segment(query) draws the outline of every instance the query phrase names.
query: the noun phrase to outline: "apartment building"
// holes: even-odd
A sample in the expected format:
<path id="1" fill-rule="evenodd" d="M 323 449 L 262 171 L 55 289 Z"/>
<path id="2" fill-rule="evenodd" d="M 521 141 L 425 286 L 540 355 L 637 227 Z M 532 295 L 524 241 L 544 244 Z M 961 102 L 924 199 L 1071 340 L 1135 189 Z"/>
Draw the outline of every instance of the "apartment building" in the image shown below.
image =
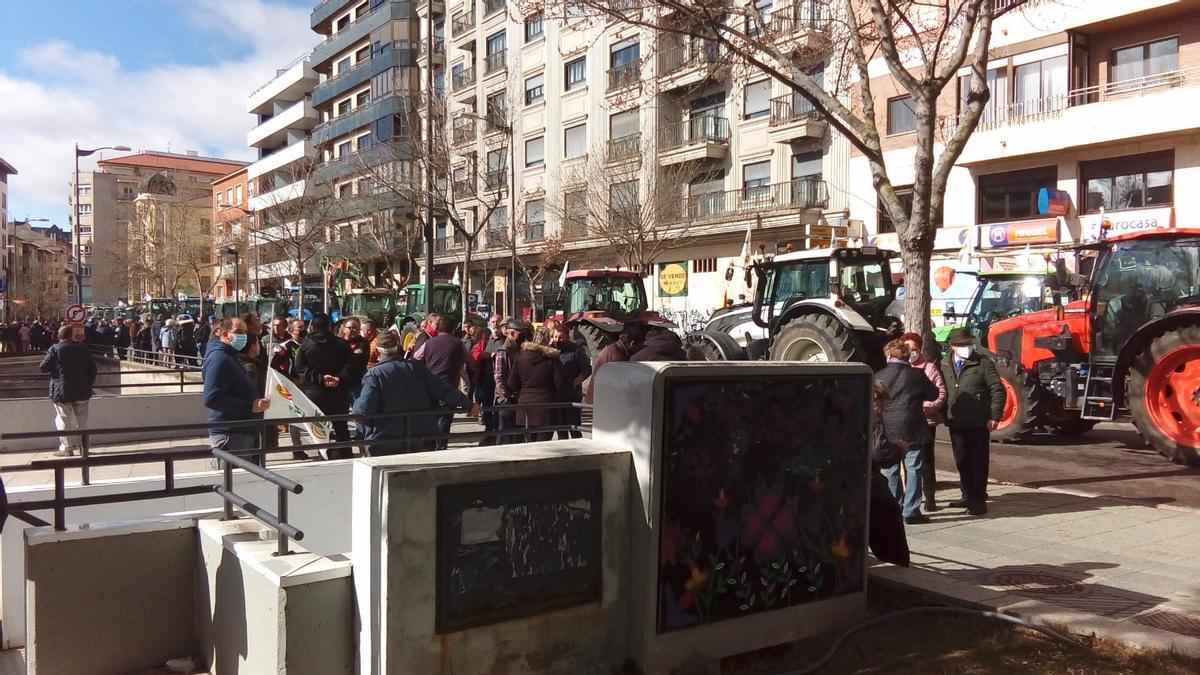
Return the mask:
<path id="1" fill-rule="evenodd" d="M 241 263 L 244 274 L 241 290 L 252 295 L 278 295 L 289 280 L 293 283 L 317 278 L 319 271 L 315 258 L 298 263 L 289 244 L 302 245 L 316 236 L 309 233 L 305 205 L 324 191 L 312 178 L 317 152 L 310 133 L 320 120 L 311 96 L 318 79 L 308 53 L 276 71 L 274 77 L 250 95 L 247 101 L 247 112 L 255 117 L 255 126 L 248 132 L 247 143 L 259 156 L 245 171 L 228 175 L 214 191 L 214 221 L 226 227 L 218 246 L 238 244 L 244 247 Z M 217 297 L 232 297 L 234 265 L 227 260 L 221 269 L 223 282 L 216 289 Z"/>
<path id="2" fill-rule="evenodd" d="M 739 257 L 748 228 L 756 246 L 805 248 L 845 223 L 846 194 L 829 189 L 828 176 L 847 172 L 848 150 L 801 98 L 786 93 L 782 84 L 752 72 L 713 45 L 589 17 L 520 16 L 514 4 L 493 0 L 477 3 L 447 2 L 450 27 L 447 38 L 434 23 L 449 68 L 448 133 L 453 149 L 452 185 L 472 218 L 486 218 L 475 255 L 484 271 L 473 271 L 472 287 L 484 289 L 481 300 L 499 305 L 507 275 L 501 264 L 490 272 L 487 263 L 507 257 L 513 238 L 524 269 L 532 272 L 557 249 L 558 266 L 639 267 L 645 272 L 652 307 L 684 321 L 696 321 L 721 304 L 729 286 L 724 277 L 731 260 Z M 802 0 L 777 13 L 788 25 L 788 39 L 813 53 L 812 72 L 822 72 L 831 45 L 826 30 L 830 18 L 827 3 Z M 466 242 L 440 223 L 436 235 L 437 275 L 445 277 L 461 263 Z M 541 275 L 541 287 L 531 289 L 518 279 L 518 298 L 552 306 L 557 295 L 555 273 Z M 505 200 L 493 195 L 512 190 Z"/>
<path id="3" fill-rule="evenodd" d="M 1055 247 L 1096 238 L 1103 214 L 1117 232 L 1165 227 L 1200 220 L 1200 62 L 1200 4 L 1192 0 L 1092 0 L 1086 3 L 1004 2 L 994 23 L 988 77 L 991 99 L 978 128 L 967 145 L 948 182 L 944 224 L 937 234 L 937 258 L 951 268 L 989 271 L 1040 266 Z M 882 62 L 871 64 L 877 109 L 884 111 L 886 159 L 895 185 L 911 184 L 914 121 L 909 108 Z M 882 245 L 895 247 L 895 231 L 872 191 L 868 163 L 858 155 L 851 160 L 850 184 L 857 194 L 850 206 L 852 217 L 861 219 Z M 938 104 L 945 131 L 952 129 L 962 107 L 960 95 L 969 85 L 968 71 Z M 950 301 L 964 307 L 963 297 L 935 289 L 935 314 Z"/>
<path id="4" fill-rule="evenodd" d="M 12 265 L 12 271 L 7 275 L 11 288 L 9 292 L 12 303 L 10 317 L 18 319 L 61 318 L 66 308 L 74 299 L 72 260 L 68 245 L 47 234 L 44 228 L 33 228 L 24 223 L 14 223 L 9 241 Z"/>
<path id="5" fill-rule="evenodd" d="M 236 297 L 235 289 L 240 289 L 244 298 L 253 291 L 247 279 L 253 279 L 255 255 L 266 252 L 247 246 L 254 228 L 255 214 L 249 209 L 250 187 L 253 183 L 247 177 L 249 166 L 215 180 L 212 185 L 212 202 L 211 206 L 212 238 L 211 259 L 214 273 L 213 284 L 205 293 L 211 295 L 219 302 Z"/>
<path id="6" fill-rule="evenodd" d="M 17 169 L 0 157 L 0 278 L 4 279 L 3 295 L 4 299 L 4 320 L 9 319 L 10 290 L 8 286 L 11 281 L 13 266 L 13 257 L 9 248 L 12 235 L 12 226 L 9 222 L 7 201 L 9 176 L 17 174 Z"/>
<path id="7" fill-rule="evenodd" d="M 144 244 L 167 236 L 160 224 L 147 220 L 150 211 L 167 215 L 167 209 L 156 206 L 168 201 L 183 202 L 204 198 L 204 209 L 208 212 L 212 181 L 246 164 L 239 161 L 202 157 L 193 152 L 183 154 L 152 151 L 145 151 L 116 158 L 99 160 L 94 171 L 79 172 L 78 191 L 71 176 L 68 200 L 73 209 L 77 194 L 79 222 L 73 225 L 74 234 L 79 240 L 82 297 L 85 304 L 109 305 L 140 300 L 144 293 L 156 293 L 171 286 L 161 258 L 147 255 L 151 249 Z M 138 199 L 140 195 L 149 195 L 139 203 Z M 197 228 L 201 216 L 195 216 Z"/>

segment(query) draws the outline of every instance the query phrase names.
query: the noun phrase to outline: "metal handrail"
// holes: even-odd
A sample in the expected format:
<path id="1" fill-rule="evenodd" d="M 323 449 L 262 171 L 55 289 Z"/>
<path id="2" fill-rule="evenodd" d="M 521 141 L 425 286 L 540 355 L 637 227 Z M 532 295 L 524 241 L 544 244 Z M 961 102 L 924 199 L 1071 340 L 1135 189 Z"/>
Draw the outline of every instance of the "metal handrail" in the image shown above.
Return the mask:
<path id="1" fill-rule="evenodd" d="M 814 105 L 806 98 L 798 93 L 793 93 L 771 99 L 771 111 L 769 125 L 773 127 L 792 123 L 801 120 L 813 121 L 820 118 Z"/>
<path id="2" fill-rule="evenodd" d="M 659 50 L 658 59 L 659 75 L 667 75 L 685 67 L 699 64 L 710 65 L 718 63 L 720 59 L 720 47 L 715 41 L 703 41 L 698 44 L 694 42 L 687 44 L 672 45 Z"/>
<path id="3" fill-rule="evenodd" d="M 507 48 L 496 52 L 487 54 L 485 60 L 485 75 L 491 74 L 507 67 Z"/>
<path id="4" fill-rule="evenodd" d="M 608 91 L 612 91 L 632 84 L 639 81 L 640 75 L 640 63 L 637 61 L 631 61 L 615 67 L 608 71 Z"/>
<path id="5" fill-rule="evenodd" d="M 451 87 L 453 92 L 457 92 L 475 83 L 475 67 L 465 68 L 460 73 L 452 73 Z"/>
<path id="6" fill-rule="evenodd" d="M 662 150 L 671 150 L 695 144 L 710 143 L 726 144 L 730 137 L 728 119 L 714 115 L 698 115 L 687 120 L 676 122 L 661 128 L 659 132 L 659 145 Z"/>
<path id="7" fill-rule="evenodd" d="M 716 219 L 732 215 L 751 214 L 775 209 L 824 208 L 828 202 L 827 186 L 825 181 L 816 178 L 802 177 L 787 182 L 748 187 L 727 191 L 718 191 L 693 195 L 686 198 L 682 215 L 692 220 Z"/>
<path id="8" fill-rule="evenodd" d="M 279 78 L 285 72 L 301 62 L 308 62 L 311 58 L 311 53 L 305 53 L 295 59 L 284 67 L 277 69 L 274 77 L 253 91 L 250 95 L 251 98 L 256 94 L 269 86 Z M 323 0 L 327 2 L 330 0 Z"/>
<path id="9" fill-rule="evenodd" d="M 473 30 L 476 25 L 475 8 L 473 4 L 464 9 L 464 13 L 458 16 L 452 18 L 452 33 L 454 38 L 460 38 L 463 32 Z"/>
<path id="10" fill-rule="evenodd" d="M 637 132 L 620 137 L 609 139 L 607 147 L 607 158 L 609 162 L 621 161 L 635 157 L 639 155 L 641 148 L 641 132 Z"/>

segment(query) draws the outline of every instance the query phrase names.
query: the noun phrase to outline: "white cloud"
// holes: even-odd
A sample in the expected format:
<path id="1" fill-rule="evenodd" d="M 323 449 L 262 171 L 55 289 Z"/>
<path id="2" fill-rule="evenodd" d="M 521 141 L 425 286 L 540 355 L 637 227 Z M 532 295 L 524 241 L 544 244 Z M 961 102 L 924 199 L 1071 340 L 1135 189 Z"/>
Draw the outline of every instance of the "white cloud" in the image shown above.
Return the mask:
<path id="1" fill-rule="evenodd" d="M 245 111 L 246 96 L 271 78 L 277 69 L 310 50 L 320 37 L 309 29 L 310 8 L 259 0 L 207 0 L 201 3 L 187 2 L 178 6 L 197 31 L 222 35 L 222 43 L 240 43 L 240 55 L 205 66 L 165 64 L 139 70 L 127 69 L 115 55 L 79 49 L 67 42 L 49 42 L 21 53 L 19 71 L 0 66 L 0 155 L 20 172 L 9 180 L 9 210 L 12 218 L 45 217 L 65 226 L 67 219 L 68 183 L 73 166 L 73 146 L 128 145 L 137 150 L 196 150 L 205 155 L 247 160 L 254 158 L 244 140 L 254 121 Z M 98 156 L 81 160 L 86 171 Z"/>

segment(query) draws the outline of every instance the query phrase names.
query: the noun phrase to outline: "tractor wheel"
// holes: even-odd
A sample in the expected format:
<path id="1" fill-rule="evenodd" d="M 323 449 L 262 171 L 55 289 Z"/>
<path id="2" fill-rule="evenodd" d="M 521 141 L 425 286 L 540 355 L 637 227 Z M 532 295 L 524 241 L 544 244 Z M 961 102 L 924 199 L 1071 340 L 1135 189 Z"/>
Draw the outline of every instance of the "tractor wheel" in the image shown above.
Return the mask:
<path id="1" fill-rule="evenodd" d="M 1046 393 L 1031 372 L 1020 370 L 1013 364 L 997 364 L 997 370 L 1006 393 L 1006 400 L 1003 415 L 996 429 L 991 432 L 991 440 L 1013 444 L 1021 441 L 1032 435 L 1042 421 L 1046 405 Z"/>
<path id="2" fill-rule="evenodd" d="M 707 331 L 690 333 L 684 337 L 684 349 L 690 361 L 713 361 L 746 360 L 746 352 L 729 334 Z"/>
<path id="3" fill-rule="evenodd" d="M 823 314 L 804 314 L 790 321 L 782 327 L 772 342 L 769 359 L 776 361 L 842 362 L 866 362 L 866 355 L 855 332 L 831 316 Z"/>
<path id="4" fill-rule="evenodd" d="M 401 350 L 406 353 L 410 350 L 416 338 L 419 331 L 418 325 L 415 321 L 409 320 L 404 323 L 400 332 Z"/>
<path id="5" fill-rule="evenodd" d="M 1132 419 L 1142 436 L 1165 457 L 1177 463 L 1200 465 L 1200 326 L 1185 326 L 1169 330 L 1156 338 L 1131 363 L 1126 399 Z"/>
<path id="6" fill-rule="evenodd" d="M 582 324 L 575 327 L 573 337 L 576 343 L 582 343 L 590 363 L 595 363 L 600 351 L 613 342 L 614 340 L 610 335 L 591 325 L 586 324 Z"/>

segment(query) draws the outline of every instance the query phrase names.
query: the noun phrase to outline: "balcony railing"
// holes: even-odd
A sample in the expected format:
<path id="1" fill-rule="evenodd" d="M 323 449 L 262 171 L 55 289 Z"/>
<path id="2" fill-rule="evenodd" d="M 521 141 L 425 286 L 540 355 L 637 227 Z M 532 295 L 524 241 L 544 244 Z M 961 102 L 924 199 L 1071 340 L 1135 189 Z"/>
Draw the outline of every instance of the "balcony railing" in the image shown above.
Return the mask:
<path id="1" fill-rule="evenodd" d="M 485 175 L 485 184 L 487 189 L 494 190 L 503 189 L 506 183 L 507 169 L 502 168 L 488 171 Z"/>
<path id="2" fill-rule="evenodd" d="M 506 68 L 507 62 L 507 50 L 501 50 L 497 52 L 488 54 L 485 59 L 485 76 Z"/>
<path id="3" fill-rule="evenodd" d="M 641 133 L 633 133 L 617 138 L 608 140 L 607 153 L 607 158 L 609 162 L 615 162 L 630 159 L 638 156 L 641 150 Z"/>
<path id="4" fill-rule="evenodd" d="M 818 119 L 819 115 L 811 102 L 803 96 L 797 93 L 772 99 L 769 126 L 781 126 L 802 120 L 811 121 Z"/>
<path id="5" fill-rule="evenodd" d="M 467 120 L 460 120 L 455 122 L 452 131 L 452 141 L 455 146 L 465 145 L 473 141 L 476 137 L 475 122 L 472 118 Z"/>
<path id="6" fill-rule="evenodd" d="M 827 0 L 794 0 L 794 4 L 788 8 L 784 8 L 772 13 L 769 20 L 771 29 L 776 35 L 783 36 L 788 34 L 806 30 L 813 31 L 823 31 L 829 28 L 831 16 Z"/>
<path id="7" fill-rule="evenodd" d="M 994 17 L 999 16 L 1026 3 L 1029 0 L 996 0 L 994 5 L 993 14 Z"/>
<path id="8" fill-rule="evenodd" d="M 608 92 L 637 83 L 640 78 L 640 64 L 636 61 L 619 65 L 613 68 L 608 71 Z"/>
<path id="9" fill-rule="evenodd" d="M 809 209 L 826 208 L 828 201 L 827 184 L 818 177 L 803 177 L 786 182 L 744 188 L 730 191 L 706 193 L 688 196 L 683 214 L 691 220 L 717 219 L 729 216 L 748 215 L 779 209 Z"/>
<path id="10" fill-rule="evenodd" d="M 456 246 L 455 240 L 451 237 L 435 237 L 434 242 L 434 251 L 439 254 L 446 253 L 452 248 Z"/>
<path id="11" fill-rule="evenodd" d="M 634 203 L 615 207 L 610 207 L 608 211 L 608 220 L 610 228 L 617 228 L 634 229 L 639 222 L 639 218 L 641 207 L 640 203 Z"/>
<path id="12" fill-rule="evenodd" d="M 506 7 L 506 0 L 485 0 L 485 7 L 484 16 L 487 17 L 492 15 L 502 10 Z"/>
<path id="13" fill-rule="evenodd" d="M 433 53 L 440 56 L 445 54 L 445 42 L 444 38 L 438 37 L 435 36 L 433 40 Z M 425 56 L 428 49 L 428 44 L 425 39 L 421 39 L 418 46 L 418 54 L 421 56 Z"/>
<path id="14" fill-rule="evenodd" d="M 456 72 L 452 74 L 451 88 L 455 93 L 468 87 L 474 85 L 476 79 L 475 74 L 475 69 L 473 68 L 466 68 L 460 72 Z"/>
<path id="15" fill-rule="evenodd" d="M 474 6 L 468 6 L 462 15 L 454 17 L 452 21 L 452 33 L 455 38 L 462 36 L 475 28 L 476 23 Z"/>
<path id="16" fill-rule="evenodd" d="M 658 63 L 659 75 L 667 75 L 683 68 L 699 65 L 710 65 L 718 63 L 720 59 L 720 49 L 718 43 L 706 41 L 701 43 L 684 44 L 662 47 L 658 54 Z"/>
<path id="17" fill-rule="evenodd" d="M 527 226 L 525 236 L 525 240 L 528 242 L 542 241 L 545 236 L 545 228 L 544 221 L 540 223 L 532 223 Z"/>
<path id="18" fill-rule="evenodd" d="M 985 108 L 976 130 L 984 131 L 1008 125 L 1020 124 L 1061 114 L 1065 109 L 1152 94 L 1164 90 L 1197 86 L 1200 82 L 1200 65 L 1142 77 L 1105 83 L 1043 98 L 996 104 L 989 103 Z M 945 134 L 953 134 L 963 113 L 944 118 Z"/>
<path id="19" fill-rule="evenodd" d="M 471 181 L 466 179 L 454 181 L 452 185 L 452 194 L 455 199 L 463 199 L 471 196 Z"/>
<path id="20" fill-rule="evenodd" d="M 659 142 L 660 150 L 667 151 L 692 145 L 701 144 L 726 144 L 729 140 L 729 124 L 727 119 L 713 115 L 701 115 L 682 122 L 673 123 L 659 130 Z"/>
<path id="21" fill-rule="evenodd" d="M 317 50 L 336 39 L 342 37 L 342 34 L 369 18 L 388 3 L 381 3 L 370 9 L 365 13 L 359 16 L 351 23 L 331 34 L 316 46 L 313 51 Z"/>

